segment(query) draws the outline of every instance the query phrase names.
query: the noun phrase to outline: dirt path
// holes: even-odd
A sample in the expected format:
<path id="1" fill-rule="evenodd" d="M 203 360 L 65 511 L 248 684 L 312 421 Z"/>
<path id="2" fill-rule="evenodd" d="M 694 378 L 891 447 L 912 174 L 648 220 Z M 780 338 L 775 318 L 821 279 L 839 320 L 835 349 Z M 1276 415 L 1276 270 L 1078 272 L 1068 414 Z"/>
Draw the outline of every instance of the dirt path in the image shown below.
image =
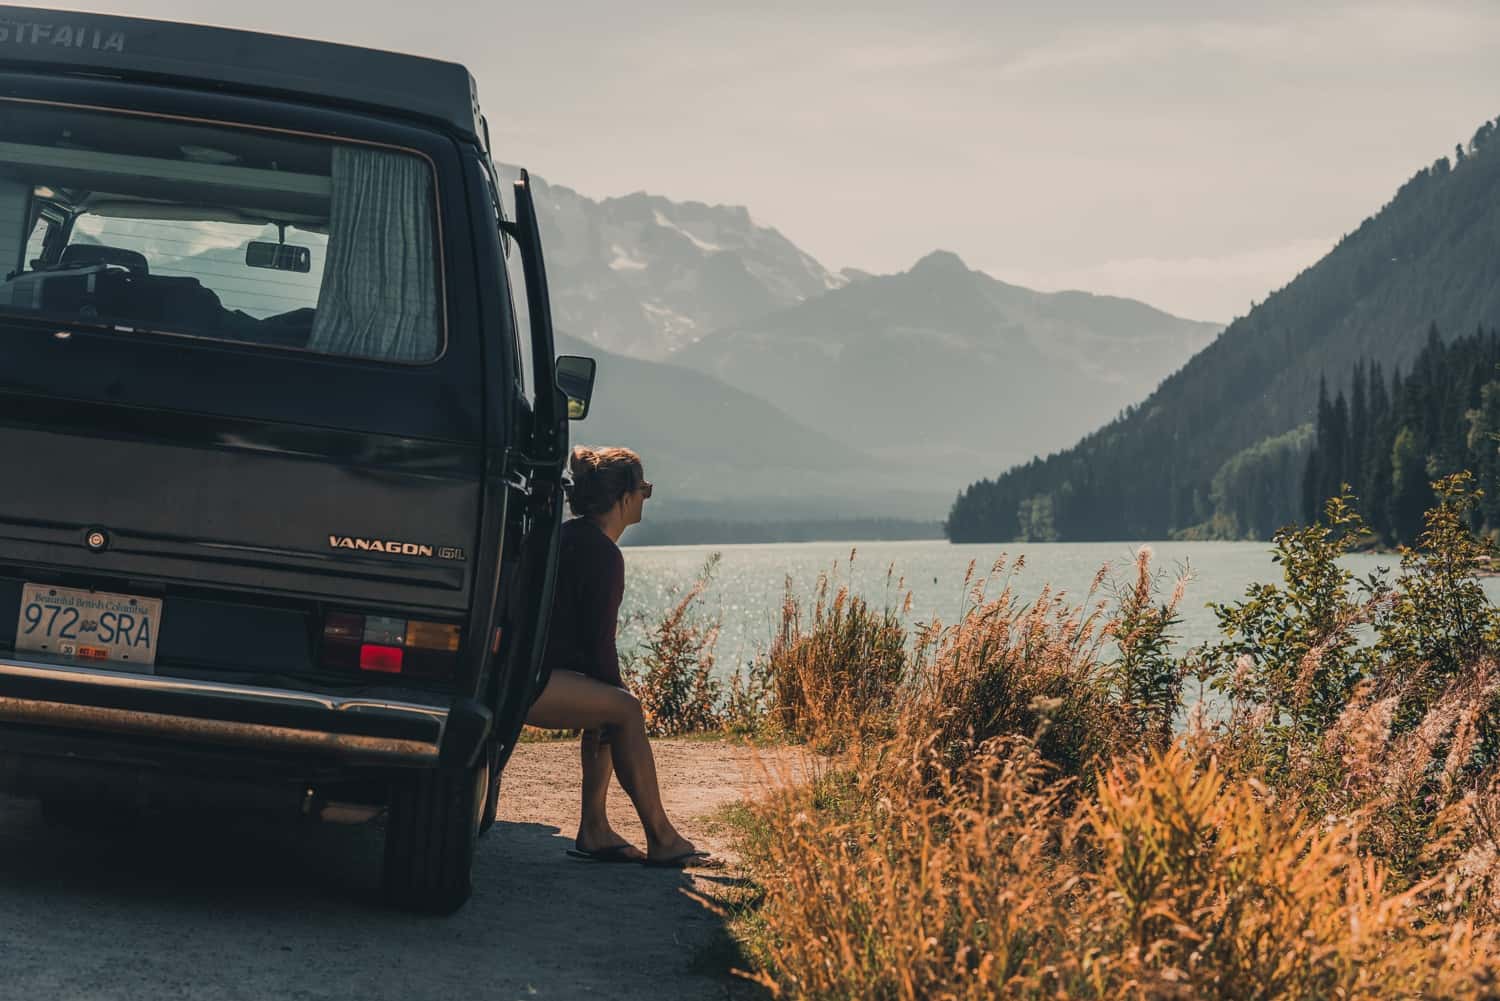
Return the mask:
<path id="1" fill-rule="evenodd" d="M 474 900 L 450 919 L 420 918 L 388 910 L 377 902 L 381 833 L 375 829 L 269 823 L 185 826 L 156 819 L 105 818 L 83 830 L 49 825 L 34 802 L 0 800 L 0 998 L 393 999 L 611 999 L 656 1001 L 759 997 L 758 992 L 722 973 L 729 954 L 720 920 L 687 893 L 712 897 L 735 877 L 733 871 L 689 873 L 575 861 L 565 855 L 577 821 L 578 769 L 574 743 L 540 743 L 520 747 L 505 776 L 499 822 L 479 850 Z M 758 788 L 767 761 L 784 768 L 787 758 L 717 742 L 665 741 L 656 745 L 667 810 L 701 846 L 727 855 L 730 846 L 702 817 Z M 638 839 L 639 827 L 619 793 L 610 802 L 618 830 Z"/>

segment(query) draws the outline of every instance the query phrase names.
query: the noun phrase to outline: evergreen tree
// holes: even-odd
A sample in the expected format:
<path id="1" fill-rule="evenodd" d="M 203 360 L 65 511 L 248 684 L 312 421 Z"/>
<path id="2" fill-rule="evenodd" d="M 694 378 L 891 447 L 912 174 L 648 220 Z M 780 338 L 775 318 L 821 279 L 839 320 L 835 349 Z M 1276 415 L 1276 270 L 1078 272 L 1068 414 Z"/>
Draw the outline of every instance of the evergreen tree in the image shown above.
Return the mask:
<path id="1" fill-rule="evenodd" d="M 1332 403 L 1322 400 L 1312 448 L 1305 461 L 1301 500 L 1305 511 L 1320 512 L 1323 501 L 1338 492 L 1341 481 L 1353 485 L 1372 530 L 1386 542 L 1414 542 L 1422 527 L 1421 514 L 1431 502 L 1430 481 L 1452 473 L 1470 471 L 1484 496 L 1468 515 L 1473 529 L 1500 536 L 1500 456 L 1495 441 L 1500 432 L 1500 333 L 1479 331 L 1446 344 L 1435 329 L 1429 328 L 1426 344 L 1406 377 L 1397 370 L 1389 391 L 1378 363 L 1356 363 L 1351 378 L 1351 403 L 1346 409 L 1342 392 Z"/>
<path id="2" fill-rule="evenodd" d="M 1392 530 L 1397 538 L 1404 541 L 1416 539 L 1422 530 L 1422 515 L 1430 505 L 1432 500 L 1427 469 L 1427 458 L 1422 450 L 1416 431 L 1404 425 L 1397 433 L 1392 446 L 1392 459 L 1393 477 L 1389 505 Z"/>
<path id="3" fill-rule="evenodd" d="M 1301 508 L 1303 522 L 1310 524 L 1317 520 L 1320 512 L 1319 501 L 1323 482 L 1322 461 L 1320 450 L 1314 447 L 1309 453 L 1304 464 L 1301 487 Z"/>
<path id="4" fill-rule="evenodd" d="M 1326 464 L 1324 491 L 1324 498 L 1339 496 L 1344 484 L 1350 482 L 1348 471 L 1348 451 L 1350 438 L 1349 425 L 1349 409 L 1341 390 L 1330 412 L 1330 428 L 1328 436 L 1330 451 Z"/>
<path id="5" fill-rule="evenodd" d="M 1346 455 L 1345 480 L 1356 492 L 1363 487 L 1367 445 L 1370 432 L 1370 417 L 1367 399 L 1367 385 L 1366 366 L 1362 361 L 1356 363 L 1353 374 L 1349 415 L 1349 437 Z"/>
<path id="6" fill-rule="evenodd" d="M 1314 447 L 1306 464 L 1303 483 L 1303 518 L 1308 523 L 1316 521 L 1328 495 L 1326 489 L 1329 478 L 1329 462 L 1333 452 L 1329 438 L 1332 425 L 1332 408 L 1328 398 L 1326 376 L 1320 376 L 1316 414 Z"/>
<path id="7" fill-rule="evenodd" d="M 1362 477 L 1357 487 L 1357 495 L 1364 500 L 1363 509 L 1368 512 L 1367 521 L 1373 533 L 1386 542 L 1392 539 L 1386 501 L 1391 485 L 1391 451 L 1387 444 L 1395 437 L 1391 422 L 1390 394 L 1386 385 L 1380 364 L 1376 362 L 1369 367 L 1368 382 L 1369 429 L 1365 440 Z"/>

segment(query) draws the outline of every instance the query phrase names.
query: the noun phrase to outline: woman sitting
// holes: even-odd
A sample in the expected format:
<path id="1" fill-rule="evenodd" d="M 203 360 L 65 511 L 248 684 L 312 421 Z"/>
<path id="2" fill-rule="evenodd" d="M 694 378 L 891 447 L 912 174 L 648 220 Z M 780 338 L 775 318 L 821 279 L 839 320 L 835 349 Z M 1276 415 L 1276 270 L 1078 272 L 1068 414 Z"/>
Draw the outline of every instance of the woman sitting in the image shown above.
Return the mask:
<path id="1" fill-rule="evenodd" d="M 580 447 L 573 450 L 570 462 L 572 481 L 566 495 L 574 517 L 562 526 L 557 582 L 545 656 L 549 680 L 528 714 L 527 723 L 547 729 L 582 729 L 582 817 L 575 841 L 576 854 L 600 861 L 643 862 L 649 865 L 684 866 L 704 856 L 672 826 L 662 806 L 654 760 L 647 738 L 640 702 L 623 686 L 615 643 L 618 615 L 624 588 L 624 561 L 617 543 L 625 528 L 641 521 L 643 505 L 652 492 L 637 454 L 626 448 L 589 449 Z M 616 771 L 640 818 L 648 845 L 645 854 L 613 830 L 605 813 L 608 784 Z"/>

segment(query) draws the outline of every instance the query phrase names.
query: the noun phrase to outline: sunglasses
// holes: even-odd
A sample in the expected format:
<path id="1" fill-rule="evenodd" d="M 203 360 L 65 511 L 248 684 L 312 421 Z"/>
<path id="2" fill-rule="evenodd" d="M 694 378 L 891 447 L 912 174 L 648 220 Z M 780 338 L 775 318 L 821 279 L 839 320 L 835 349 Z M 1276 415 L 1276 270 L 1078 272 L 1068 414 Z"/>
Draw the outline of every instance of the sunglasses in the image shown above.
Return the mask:
<path id="1" fill-rule="evenodd" d="M 641 494 L 644 499 L 648 499 L 652 496 L 653 490 L 653 484 L 648 481 L 643 481 L 637 489 Z"/>

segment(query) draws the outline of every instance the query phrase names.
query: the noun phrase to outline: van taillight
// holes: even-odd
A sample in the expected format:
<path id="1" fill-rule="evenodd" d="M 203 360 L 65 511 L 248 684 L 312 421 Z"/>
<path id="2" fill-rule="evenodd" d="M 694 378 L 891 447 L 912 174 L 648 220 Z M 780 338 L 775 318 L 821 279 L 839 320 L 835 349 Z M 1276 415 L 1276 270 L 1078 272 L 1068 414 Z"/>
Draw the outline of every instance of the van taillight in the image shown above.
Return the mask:
<path id="1" fill-rule="evenodd" d="M 361 670 L 385 673 L 402 673 L 403 669 L 404 650 L 402 648 L 373 644 L 361 644 L 359 652 L 359 666 Z"/>
<path id="2" fill-rule="evenodd" d="M 320 665 L 327 668 L 435 678 L 452 676 L 462 638 L 460 626 L 435 622 L 336 612 L 325 615 Z"/>

